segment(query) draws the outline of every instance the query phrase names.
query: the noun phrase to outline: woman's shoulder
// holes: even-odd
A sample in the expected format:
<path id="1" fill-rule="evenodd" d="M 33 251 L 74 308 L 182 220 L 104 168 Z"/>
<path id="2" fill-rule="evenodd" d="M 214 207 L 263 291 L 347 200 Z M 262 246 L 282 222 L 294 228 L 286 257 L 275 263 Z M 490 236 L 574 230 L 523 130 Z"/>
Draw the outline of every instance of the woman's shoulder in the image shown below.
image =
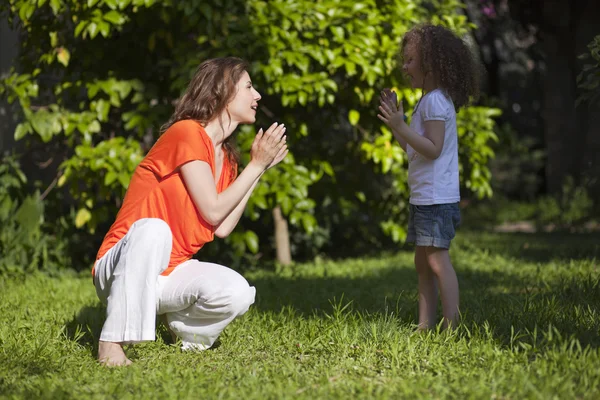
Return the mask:
<path id="1" fill-rule="evenodd" d="M 189 119 L 180 120 L 175 122 L 166 129 L 162 136 L 171 136 L 184 134 L 188 134 L 192 132 L 197 132 L 202 134 L 206 134 L 205 133 L 203 126 L 197 121 Z"/>
<path id="2" fill-rule="evenodd" d="M 199 122 L 191 120 L 182 120 L 176 122 L 169 126 L 159 138 L 143 160 L 141 165 L 160 165 L 164 170 L 159 171 L 161 177 L 170 173 L 176 168 L 186 162 L 193 160 L 206 160 L 208 163 L 212 158 L 212 147 L 210 139 Z"/>
<path id="3" fill-rule="evenodd" d="M 159 140 L 163 142 L 172 142 L 196 144 L 210 144 L 210 139 L 202 126 L 198 121 L 188 119 L 184 120 L 181 120 L 174 123 L 162 134 Z"/>

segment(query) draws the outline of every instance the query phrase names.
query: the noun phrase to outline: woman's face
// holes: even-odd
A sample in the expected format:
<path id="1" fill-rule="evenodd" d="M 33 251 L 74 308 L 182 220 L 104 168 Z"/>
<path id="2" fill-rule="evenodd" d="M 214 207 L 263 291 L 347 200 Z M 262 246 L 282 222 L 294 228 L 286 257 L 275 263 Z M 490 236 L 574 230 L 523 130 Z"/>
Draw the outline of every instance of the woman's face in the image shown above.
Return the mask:
<path id="1" fill-rule="evenodd" d="M 236 86 L 236 93 L 234 97 L 228 104 L 227 109 L 232 121 L 239 124 L 250 124 L 255 122 L 256 118 L 256 114 L 258 106 L 258 102 L 261 98 L 260 94 L 253 87 L 249 74 L 245 70 Z"/>

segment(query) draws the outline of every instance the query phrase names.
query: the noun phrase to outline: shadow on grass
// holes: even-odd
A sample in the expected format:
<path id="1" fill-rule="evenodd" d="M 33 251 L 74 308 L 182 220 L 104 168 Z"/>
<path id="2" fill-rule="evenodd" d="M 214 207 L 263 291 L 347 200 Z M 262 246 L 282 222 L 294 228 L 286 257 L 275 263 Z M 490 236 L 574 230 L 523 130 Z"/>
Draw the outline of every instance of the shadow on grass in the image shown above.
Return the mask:
<path id="1" fill-rule="evenodd" d="M 456 244 L 466 250 L 472 249 L 476 251 L 486 250 L 491 253 L 528 262 L 548 262 L 552 260 L 573 260 L 578 261 L 600 257 L 600 232 L 588 233 L 572 233 L 556 232 L 546 233 L 542 232 L 534 233 L 498 233 L 466 230 L 460 232 L 457 236 Z"/>
<path id="2" fill-rule="evenodd" d="M 597 274 L 586 277 L 579 276 L 546 284 L 534 272 L 522 276 L 509 273 L 462 268 L 460 258 L 454 262 L 459 278 L 463 323 L 470 329 L 487 323 L 500 343 L 507 346 L 518 336 L 524 341 L 540 343 L 544 341 L 544 335 L 550 327 L 556 328 L 563 336 L 576 338 L 582 346 L 600 347 L 600 279 Z M 394 314 L 402 324 L 417 324 L 417 277 L 412 265 L 403 264 L 377 270 L 360 278 L 291 276 L 287 277 L 274 275 L 259 277 L 250 281 L 257 289 L 257 301 L 254 306 L 260 312 L 278 312 L 287 307 L 291 307 L 299 314 L 305 317 L 331 315 L 334 308 L 333 303 L 351 304 L 350 311 L 370 314 Z M 487 249 L 506 258 L 541 263 L 557 259 L 584 260 L 594 258 L 599 247 L 595 235 L 567 237 L 556 234 L 492 234 L 487 237 L 472 239 L 484 244 L 477 250 Z M 460 246 L 468 245 L 469 237 L 465 235 Z M 437 314 L 441 320 L 441 309 Z"/>
<path id="3" fill-rule="evenodd" d="M 106 307 L 99 303 L 92 306 L 88 305 L 80 309 L 76 316 L 65 325 L 65 332 L 67 338 L 78 343 L 84 347 L 89 348 L 91 351 L 93 356 L 96 357 L 98 348 L 98 341 L 105 317 L 106 313 Z"/>
<path id="4" fill-rule="evenodd" d="M 496 338 L 507 346 L 518 332 L 528 338 L 522 340 L 538 341 L 551 325 L 565 335 L 578 339 L 583 346 L 600 347 L 600 285 L 598 276 L 580 277 L 549 284 L 539 281 L 534 273 L 519 278 L 514 274 L 462 268 L 460 258 L 454 262 L 458 274 L 461 293 L 461 308 L 466 326 L 470 328 L 489 324 Z M 250 280 L 257 289 L 257 300 L 253 307 L 259 312 L 279 312 L 290 306 L 300 315 L 307 317 L 331 314 L 335 305 L 351 303 L 350 310 L 372 315 L 393 313 L 402 324 L 415 324 L 417 320 L 417 277 L 412 264 L 405 263 L 377 269 L 359 278 L 336 276 L 313 277 L 267 274 Z M 532 262 L 545 262 L 559 258 L 581 260 L 594 258 L 599 247 L 595 235 L 577 236 L 561 236 L 557 234 L 482 234 L 472 239 L 478 251 L 487 250 L 505 257 Z M 84 307 L 66 326 L 67 336 L 82 345 L 90 347 L 94 356 L 105 315 L 105 308 L 101 304 Z M 472 233 L 466 233 L 457 243 L 468 252 Z M 166 344 L 171 342 L 167 331 L 159 325 L 158 334 Z"/>
<path id="5" fill-rule="evenodd" d="M 106 315 L 106 307 L 99 303 L 97 305 L 91 306 L 86 306 L 79 310 L 76 316 L 65 325 L 65 332 L 68 339 L 78 343 L 81 345 L 90 349 L 93 356 L 96 357 L 98 349 L 98 342 L 105 319 Z M 161 339 L 163 343 L 172 344 L 173 342 L 168 330 L 157 318 L 157 330 L 156 328 L 157 337 Z"/>

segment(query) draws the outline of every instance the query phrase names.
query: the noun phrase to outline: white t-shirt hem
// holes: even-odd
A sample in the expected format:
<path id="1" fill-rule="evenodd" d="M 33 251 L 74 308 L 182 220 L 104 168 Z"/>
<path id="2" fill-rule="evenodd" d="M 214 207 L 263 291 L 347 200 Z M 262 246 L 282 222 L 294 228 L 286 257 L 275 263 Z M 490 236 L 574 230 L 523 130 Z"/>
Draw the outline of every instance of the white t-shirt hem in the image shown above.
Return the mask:
<path id="1" fill-rule="evenodd" d="M 409 203 L 413 205 L 429 205 L 444 204 L 457 203 L 460 201 L 460 197 L 451 197 L 447 198 L 427 199 L 415 199 L 411 198 L 409 199 Z"/>

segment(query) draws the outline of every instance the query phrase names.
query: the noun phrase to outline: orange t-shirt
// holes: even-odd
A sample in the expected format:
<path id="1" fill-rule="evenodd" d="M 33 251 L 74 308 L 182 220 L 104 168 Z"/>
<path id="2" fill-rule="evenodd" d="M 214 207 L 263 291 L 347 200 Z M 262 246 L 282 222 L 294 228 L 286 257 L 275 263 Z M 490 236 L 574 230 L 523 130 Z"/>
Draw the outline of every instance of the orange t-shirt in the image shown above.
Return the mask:
<path id="1" fill-rule="evenodd" d="M 215 171 L 214 147 L 212 141 L 200 124 L 192 120 L 184 120 L 175 123 L 161 136 L 135 170 L 121 207 L 114 222 L 105 237 L 96 258 L 99 259 L 122 238 L 124 237 L 133 223 L 142 218 L 158 218 L 164 220 L 170 227 L 173 238 L 172 248 L 169 265 L 162 275 L 169 275 L 176 266 L 189 259 L 206 243 L 213 240 L 215 227 L 203 220 L 185 186 L 179 167 L 188 162 L 198 160 L 208 163 L 214 175 Z M 235 180 L 237 173 L 237 166 L 230 164 L 225 156 L 219 181 L 216 185 L 217 192 L 222 192 Z"/>

